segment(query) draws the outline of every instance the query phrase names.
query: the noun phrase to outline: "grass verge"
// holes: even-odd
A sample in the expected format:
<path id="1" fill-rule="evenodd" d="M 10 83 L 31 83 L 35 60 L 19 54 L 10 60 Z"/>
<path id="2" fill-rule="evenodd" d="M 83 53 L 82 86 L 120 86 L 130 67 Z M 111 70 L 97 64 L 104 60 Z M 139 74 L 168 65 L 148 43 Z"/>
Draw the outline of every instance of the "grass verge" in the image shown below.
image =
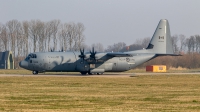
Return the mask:
<path id="1" fill-rule="evenodd" d="M 199 89 L 200 81 L 200 75 L 172 75 L 168 76 L 164 75 L 158 75 L 154 76 L 149 76 L 127 77 L 27 77 L 0 77 L 0 111 L 200 111 L 200 87 Z"/>

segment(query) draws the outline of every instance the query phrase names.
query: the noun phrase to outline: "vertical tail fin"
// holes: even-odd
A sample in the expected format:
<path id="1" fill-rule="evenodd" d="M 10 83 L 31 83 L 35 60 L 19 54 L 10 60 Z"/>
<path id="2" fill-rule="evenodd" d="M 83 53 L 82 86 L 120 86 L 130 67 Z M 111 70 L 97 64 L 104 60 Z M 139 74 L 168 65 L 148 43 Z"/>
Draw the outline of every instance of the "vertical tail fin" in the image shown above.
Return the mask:
<path id="1" fill-rule="evenodd" d="M 168 20 L 164 19 L 161 19 L 158 25 L 150 42 L 147 48 L 146 49 L 153 53 L 160 54 L 174 54 L 173 49 L 171 38 L 170 32 L 170 28 L 169 25 Z"/>

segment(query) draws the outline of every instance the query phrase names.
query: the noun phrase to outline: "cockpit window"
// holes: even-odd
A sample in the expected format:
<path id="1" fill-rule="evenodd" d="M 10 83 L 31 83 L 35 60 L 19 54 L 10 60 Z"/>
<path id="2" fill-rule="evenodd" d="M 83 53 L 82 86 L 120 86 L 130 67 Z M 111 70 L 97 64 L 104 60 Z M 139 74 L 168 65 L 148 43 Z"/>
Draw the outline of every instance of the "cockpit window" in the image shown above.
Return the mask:
<path id="1" fill-rule="evenodd" d="M 27 61 L 31 58 L 29 57 L 27 57 L 26 56 L 25 61 Z"/>
<path id="2" fill-rule="evenodd" d="M 32 53 L 28 55 L 25 60 L 27 61 L 31 58 L 37 58 L 37 55 L 36 54 L 32 54 Z"/>

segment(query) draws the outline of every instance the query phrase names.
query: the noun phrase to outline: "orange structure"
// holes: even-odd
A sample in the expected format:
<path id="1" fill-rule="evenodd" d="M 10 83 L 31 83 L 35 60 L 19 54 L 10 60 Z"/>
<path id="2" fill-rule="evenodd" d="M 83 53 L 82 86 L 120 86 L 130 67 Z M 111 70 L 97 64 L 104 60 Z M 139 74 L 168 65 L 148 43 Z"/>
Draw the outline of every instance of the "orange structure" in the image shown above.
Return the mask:
<path id="1" fill-rule="evenodd" d="M 166 72 L 166 66 L 164 65 L 148 65 L 150 66 L 146 66 L 146 71 L 149 72 Z"/>

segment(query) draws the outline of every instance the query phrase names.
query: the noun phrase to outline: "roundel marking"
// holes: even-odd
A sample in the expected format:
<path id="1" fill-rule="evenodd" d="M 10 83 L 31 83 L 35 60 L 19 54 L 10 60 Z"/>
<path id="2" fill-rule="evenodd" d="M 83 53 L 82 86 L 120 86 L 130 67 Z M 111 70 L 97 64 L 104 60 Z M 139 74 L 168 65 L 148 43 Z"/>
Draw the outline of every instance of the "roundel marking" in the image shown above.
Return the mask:
<path id="1" fill-rule="evenodd" d="M 128 58 L 126 58 L 126 61 L 129 62 L 131 60 Z"/>

